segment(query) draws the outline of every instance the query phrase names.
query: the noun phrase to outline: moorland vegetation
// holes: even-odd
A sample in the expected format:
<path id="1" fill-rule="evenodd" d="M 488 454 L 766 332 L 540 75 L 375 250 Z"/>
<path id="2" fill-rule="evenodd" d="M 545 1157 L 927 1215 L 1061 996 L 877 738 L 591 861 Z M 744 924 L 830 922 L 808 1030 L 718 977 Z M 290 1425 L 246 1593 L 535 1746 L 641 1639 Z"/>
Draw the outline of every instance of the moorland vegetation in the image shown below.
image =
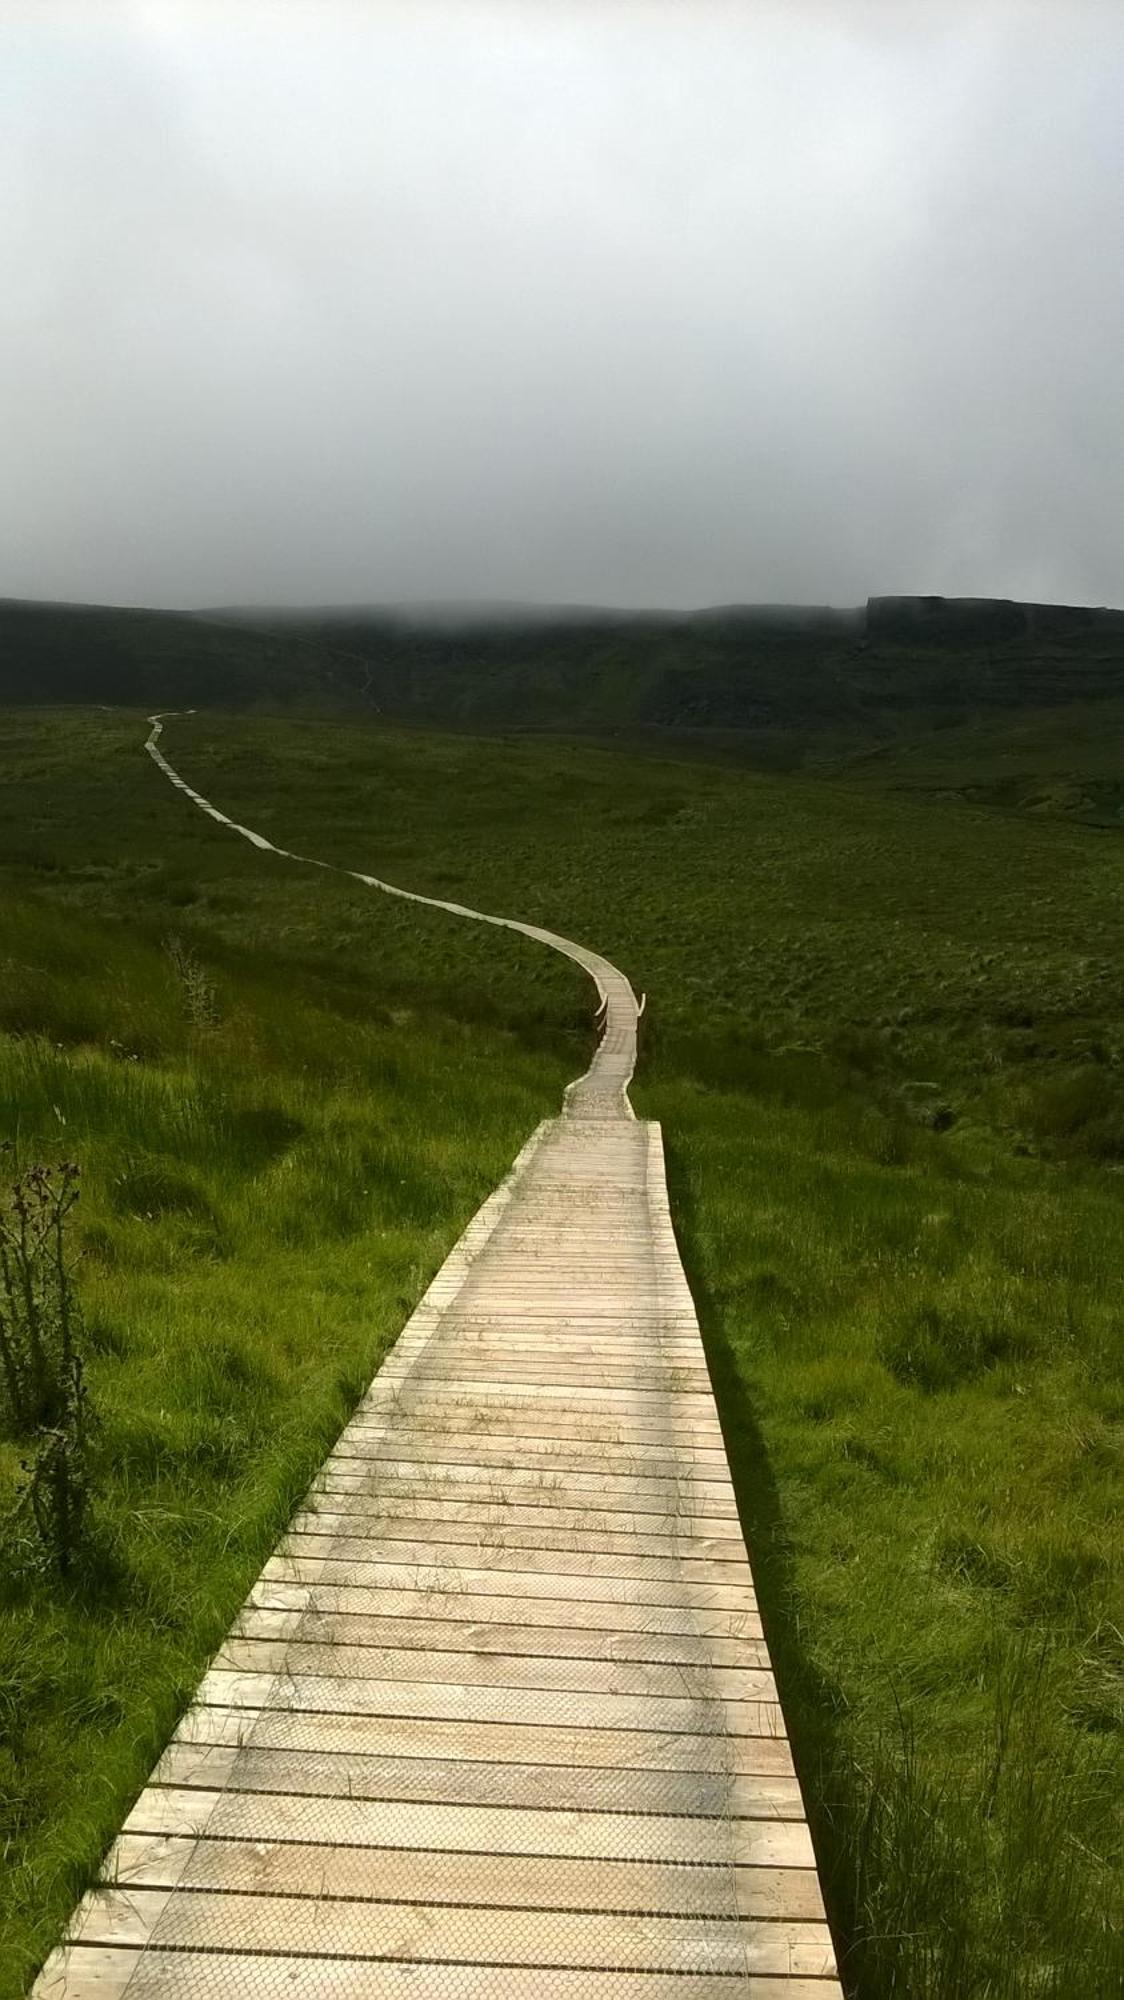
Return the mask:
<path id="1" fill-rule="evenodd" d="M 225 610 L 195 613 L 0 601 L 0 684 L 8 701 L 57 701 L 158 706 L 327 710 L 471 729 L 541 729 L 722 747 L 755 764 L 785 768 L 820 764 L 985 717 L 1119 698 L 1124 660 L 1124 612 L 939 598 L 880 598 L 856 609 L 730 606 L 678 613 L 518 606 L 388 608 L 278 612 Z"/>
<path id="2" fill-rule="evenodd" d="M 168 726 L 172 761 L 226 812 L 301 851 L 556 928 L 606 951 L 649 996 L 637 1108 L 664 1121 L 677 1223 L 699 1309 L 781 1686 L 851 1987 L 864 2000 L 1076 2000 L 1119 1984 L 1124 1652 L 1117 1507 L 1124 1398 L 1118 1319 L 1124 1165 L 1124 956 L 1117 781 L 1104 745 L 1114 706 L 1098 701 L 903 735 L 814 777 L 553 738 L 471 738 L 355 721 L 199 714 Z M 256 853 L 194 812 L 141 755 L 142 713 L 22 709 L 5 724 L 0 1068 L 7 1129 L 22 1164 L 74 1156 L 84 1171 L 75 1228 L 93 1424 L 88 1534 L 76 1573 L 63 1578 L 35 1550 L 22 1512 L 20 1441 L 2 1445 L 5 1941 L 16 1995 L 97 1857 L 311 1471 L 447 1245 L 585 1056 L 590 1005 L 579 973 L 532 946 Z"/>

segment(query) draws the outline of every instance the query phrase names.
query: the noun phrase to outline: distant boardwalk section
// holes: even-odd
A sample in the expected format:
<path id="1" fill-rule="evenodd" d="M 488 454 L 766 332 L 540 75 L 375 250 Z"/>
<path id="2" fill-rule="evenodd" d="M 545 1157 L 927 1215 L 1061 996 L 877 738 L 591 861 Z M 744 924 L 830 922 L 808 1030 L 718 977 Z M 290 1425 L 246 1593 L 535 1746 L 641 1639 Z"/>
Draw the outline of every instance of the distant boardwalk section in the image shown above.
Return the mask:
<path id="1" fill-rule="evenodd" d="M 606 1016 L 590 1072 L 568 1091 L 564 1115 L 541 1126 L 434 1280 L 262 1574 L 70 1929 L 36 1985 L 37 2000 L 275 2000 L 734 2000 L 840 2000 L 814 1860 L 764 1641 L 696 1318 L 670 1226 L 659 1126 L 634 1120 L 628 1101 L 638 1010 L 629 982 L 603 959 L 531 926 L 514 925 L 578 958 L 598 981 Z"/>

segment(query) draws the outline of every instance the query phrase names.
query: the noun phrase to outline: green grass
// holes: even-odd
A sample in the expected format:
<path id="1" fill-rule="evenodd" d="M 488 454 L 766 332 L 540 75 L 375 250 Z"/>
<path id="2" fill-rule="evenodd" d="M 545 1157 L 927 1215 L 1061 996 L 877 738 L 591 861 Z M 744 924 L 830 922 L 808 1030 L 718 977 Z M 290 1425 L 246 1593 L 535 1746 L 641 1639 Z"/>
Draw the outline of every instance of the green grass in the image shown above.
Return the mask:
<path id="1" fill-rule="evenodd" d="M 1093 825 L 1118 828 L 1124 823 L 1124 778 L 1120 766 L 1119 746 L 1124 728 L 1124 703 L 1119 698 L 1032 711 L 1025 715 L 918 733 L 914 741 L 889 746 L 856 759 L 846 768 L 847 779 L 941 799 L 957 799 L 1005 810 L 1051 817 L 1069 817 Z"/>
<path id="2" fill-rule="evenodd" d="M 90 1544 L 73 1587 L 53 1585 L 33 1568 L 26 1527 L 12 1516 L 20 1447 L 0 1444 L 0 1994 L 19 1994 L 122 1816 L 285 1520 L 431 1274 L 538 1118 L 554 1110 L 590 1011 L 579 979 L 558 968 L 554 1030 L 506 1015 L 502 973 L 521 1000 L 525 948 L 501 938 L 494 949 L 502 977 L 489 995 L 481 959 L 479 1005 L 457 1009 L 422 922 L 409 966 L 395 965 L 395 907 L 277 866 L 258 910 L 257 857 L 226 843 L 136 756 L 136 726 L 100 724 L 8 736 L 6 808 L 23 829 L 29 858 L 1 891 L 0 1104 L 22 1161 L 75 1155 L 82 1167 L 80 1286 L 87 1320 L 96 1495 Z M 219 916 L 210 921 L 178 889 L 193 876 L 193 842 Z M 175 864 L 151 860 L 163 816 Z M 106 775 L 98 760 L 118 743 L 128 752 Z M 192 966 L 209 989 L 201 1026 Z M 34 830 L 40 811 L 50 816 L 50 853 Z M 87 789 L 71 806 L 62 787 L 70 775 Z"/>
<path id="3" fill-rule="evenodd" d="M 1118 1315 L 1120 1196 L 1116 1186 L 1054 1186 L 1035 1161 L 981 1162 L 974 1145 L 920 1134 L 897 1159 L 860 1114 L 771 1105 L 684 1082 L 664 1085 L 655 1098 L 672 1140 L 673 1195 L 698 1300 L 781 1686 L 811 1801 L 830 1900 L 848 1945 L 847 1966 L 862 1995 L 1082 1995 L 1115 1991 L 1120 1971 L 1119 1892 L 1124 1661 L 1119 1592 L 1120 1433 L 1124 1411 Z"/>
<path id="4" fill-rule="evenodd" d="M 1118 1323 L 1124 1154 L 1122 851 L 1112 832 L 969 800 L 996 775 L 1005 738 L 916 750 L 917 792 L 878 759 L 828 784 L 556 742 L 482 742 L 386 728 L 198 716 L 168 725 L 171 760 L 223 809 L 302 851 L 559 928 L 608 952 L 650 993 L 638 1107 L 665 1120 L 677 1221 L 701 1315 L 781 1685 L 851 1985 L 863 2000 L 1081 2000 L 1119 1985 L 1124 1681 L 1118 1519 L 1123 1387 Z M 39 1748 L 13 1784 L 21 1852 L 12 1935 L 24 1951 L 45 1938 L 364 1375 L 457 1227 L 582 1060 L 585 989 L 545 952 L 263 857 L 197 815 L 142 758 L 139 716 L 21 715 L 10 729 L 0 831 L 13 865 L 2 1012 L 28 1140 L 62 1142 L 88 1165 L 88 1307 L 102 1343 L 92 1385 L 110 1437 L 171 1432 L 105 1499 L 106 1575 L 125 1575 L 119 1614 L 99 1571 L 87 1601 L 16 1604 L 15 1714 L 33 1717 Z M 68 1783 L 66 1733 L 92 1658 L 114 1727 L 86 1726 L 82 1787 Z M 172 932 L 213 991 L 215 1020 L 204 1025 L 165 947 Z M 1103 774 L 1076 723 L 1063 754 L 1084 783 Z M 367 1162 L 390 1151 L 403 1167 L 405 1214 Z M 181 1540 L 169 1554 L 159 1510 L 183 1489 Z M 1018 751 L 1027 771 L 1055 740 L 1046 730 Z M 58 1622 L 58 1644 L 30 1651 L 46 1617 Z M 196 1360 L 232 1339 L 241 1359 Z M 59 1681 L 36 1693 L 45 1658 Z"/>

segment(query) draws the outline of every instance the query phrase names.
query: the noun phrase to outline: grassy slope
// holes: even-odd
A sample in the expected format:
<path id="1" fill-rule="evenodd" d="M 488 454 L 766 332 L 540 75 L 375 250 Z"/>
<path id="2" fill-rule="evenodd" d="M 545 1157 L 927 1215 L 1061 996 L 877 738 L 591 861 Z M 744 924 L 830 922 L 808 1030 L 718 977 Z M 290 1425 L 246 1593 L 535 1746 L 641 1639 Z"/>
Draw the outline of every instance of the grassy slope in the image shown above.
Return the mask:
<path id="1" fill-rule="evenodd" d="M 1120 1263 L 1121 850 L 1108 834 L 945 804 L 551 744 L 485 745 L 398 732 L 200 718 L 171 725 L 171 757 L 226 809 L 308 851 L 556 924 L 614 954 L 652 995 L 642 1106 L 666 1119 L 680 1226 L 704 1319 L 776 1657 L 852 1969 L 865 1999 L 1093 1994 L 1113 1987 L 1109 1915 L 1120 1860 L 1121 1618 L 1110 1514 L 1124 1396 L 1111 1306 Z M 489 1056 L 473 1090 L 446 1060 L 469 1008 L 481 1014 L 458 1045 L 517 1056 L 502 1144 L 549 1077 L 581 1001 L 563 971 L 515 946 L 494 968 L 473 930 L 300 881 L 199 821 L 138 762 L 134 724 L 53 716 L 12 747 L 21 776 L 9 796 L 40 903 L 131 915 L 114 936 L 158 938 L 174 922 L 216 981 L 249 980 L 238 1015 L 255 1087 L 284 981 L 284 1024 L 326 992 L 335 1011 L 329 1053 L 350 1068 L 347 1103 L 366 1105 L 379 1066 L 355 1067 L 368 1035 L 400 1068 L 381 1101 L 401 1121 L 428 1090 L 416 1143 L 446 1115 L 426 1038 L 433 1032 L 456 1103 L 490 1117 L 499 1071 Z M 294 1482 L 267 1478 L 261 1530 L 234 1551 L 239 1580 L 253 1569 Z M 166 1306 L 177 1288 L 145 1279 L 143 1261 L 125 1269 L 120 1297 Z M 192 1579 L 219 1573 L 199 1519 L 188 1542 Z M 86 981 L 99 1020 L 73 1023 L 57 1040 L 105 1039 L 109 1016 Z M 184 1218 L 141 1224 L 108 1216 L 105 1226 L 154 1243 Z M 223 1027 L 187 1035 L 192 1063 L 214 1064 Z M 67 826 L 47 812 L 67 770 L 77 782 Z M 102 810 L 94 863 L 74 871 L 95 804 Z M 29 1027 L 45 1004 L 42 974 L 10 1025 Z M 247 926 L 268 952 L 253 979 L 243 950 Z M 155 1725 L 148 1709 L 128 1770 L 143 1762 Z M 208 1612 L 213 1634 L 241 1585 L 234 1581 Z M 67 1709 L 50 1694 L 42 1708 L 47 1739 Z M 361 1205 L 347 1254 L 369 1255 Z M 165 960 L 142 939 L 170 1012 Z M 529 1046 L 509 1039 L 526 1000 Z M 414 1013 L 396 1040 L 380 1016 Z M 220 1467 L 207 1504 L 229 1502 Z M 309 1420 L 300 1471 L 319 1447 Z"/>
<path id="2" fill-rule="evenodd" d="M 1011 716 L 1035 707 L 1118 701 L 1124 688 L 1124 614 L 1045 611 L 1028 618 L 1014 606 L 951 604 L 920 620 L 885 598 L 851 614 L 806 608 L 781 617 L 761 607 L 727 607 L 691 614 L 596 612 L 406 624 L 378 611 L 192 616 L 183 613 L 0 602 L 0 699 L 187 706 L 342 708 L 466 728 L 579 729 L 590 734 L 697 735 L 710 746 L 725 739 L 747 759 L 785 768 L 989 715 Z"/>
<path id="3" fill-rule="evenodd" d="M 115 607 L 47 604 L 0 599 L 0 699 L 7 702 L 135 703 L 149 709 L 181 700 L 220 706 L 269 707 L 316 699 L 322 708 L 350 698 L 355 663 L 340 659 L 329 642 L 312 648 L 301 635 L 270 635 L 176 612 Z"/>
<path id="4" fill-rule="evenodd" d="M 20 1993 L 315 1467 L 446 1248 L 580 1064 L 590 1009 L 580 977 L 513 940 L 465 940 L 458 994 L 444 962 L 440 923 L 404 923 L 394 904 L 260 858 L 192 813 L 139 752 L 138 722 L 99 718 L 20 722 L 3 732 L 0 852 L 25 855 L 5 868 L 0 893 L 0 1102 L 23 1159 L 73 1153 L 84 1167 L 82 1285 L 92 1351 L 89 1386 L 100 1420 L 94 1549 L 72 1592 L 29 1574 L 19 1527 L 6 1519 L 0 1573 L 0 1994 Z M 19 1447 L 0 1444 L 0 1512 L 9 1517 Z M 179 974 L 164 947 L 171 935 L 181 939 Z"/>
<path id="5" fill-rule="evenodd" d="M 1050 817 L 1067 816 L 1089 824 L 1113 827 L 1124 825 L 1124 778 L 1121 774 L 1119 746 L 1124 735 L 1124 700 L 1109 701 L 1033 710 L 1025 715 L 920 734 L 913 743 L 896 745 L 855 760 L 846 769 L 848 781 L 920 795 L 986 804 L 997 809 Z"/>

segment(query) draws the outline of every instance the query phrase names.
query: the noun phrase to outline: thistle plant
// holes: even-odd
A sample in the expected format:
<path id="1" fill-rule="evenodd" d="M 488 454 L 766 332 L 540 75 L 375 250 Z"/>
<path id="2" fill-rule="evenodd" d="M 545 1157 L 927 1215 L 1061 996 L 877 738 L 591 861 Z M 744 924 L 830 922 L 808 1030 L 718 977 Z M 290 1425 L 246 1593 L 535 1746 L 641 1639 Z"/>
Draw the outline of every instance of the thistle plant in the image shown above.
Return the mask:
<path id="1" fill-rule="evenodd" d="M 17 1178 L 0 1207 L 0 1412 L 6 1433 L 27 1444 L 24 1496 L 43 1547 L 64 1575 L 70 1568 L 80 1539 L 87 1487 L 86 1470 L 88 1427 L 81 1343 L 81 1314 L 68 1251 L 67 1224 L 79 1197 L 79 1168 L 71 1161 L 55 1166 L 35 1165 Z"/>
<path id="2" fill-rule="evenodd" d="M 187 1019 L 193 1028 L 213 1027 L 218 1021 L 219 1013 L 216 993 L 202 965 L 179 936 L 173 934 L 166 939 L 165 950 L 181 989 Z"/>

